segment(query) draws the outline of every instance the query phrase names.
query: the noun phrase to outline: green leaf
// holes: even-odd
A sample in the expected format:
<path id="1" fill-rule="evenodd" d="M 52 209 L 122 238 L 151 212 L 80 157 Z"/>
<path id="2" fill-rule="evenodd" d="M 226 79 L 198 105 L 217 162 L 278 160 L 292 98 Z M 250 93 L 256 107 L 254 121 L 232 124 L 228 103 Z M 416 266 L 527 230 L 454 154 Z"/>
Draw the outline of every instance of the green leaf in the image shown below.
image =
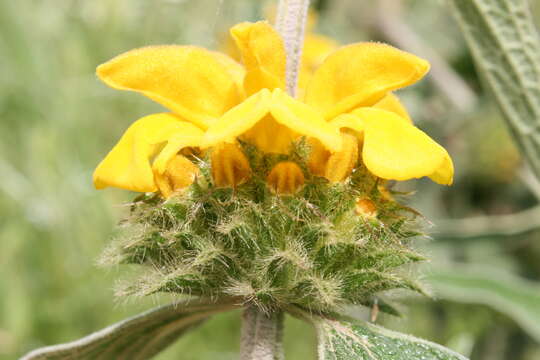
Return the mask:
<path id="1" fill-rule="evenodd" d="M 310 316 L 311 320 L 316 328 L 319 342 L 318 351 L 320 360 L 347 360 L 352 359 L 379 360 L 467 360 L 464 356 L 458 354 L 437 344 L 392 331 L 369 323 L 352 323 L 336 319 Z"/>
<path id="2" fill-rule="evenodd" d="M 540 43 L 527 0 L 449 0 L 479 69 L 484 76 L 487 84 L 494 95 L 504 114 L 511 131 L 538 178 L 540 178 Z"/>
<path id="3" fill-rule="evenodd" d="M 30 360 L 45 359 L 49 360 L 72 359 L 82 360 L 87 359 L 97 360 L 120 359 L 141 360 L 150 358 L 174 342 L 177 338 L 198 325 L 213 314 L 235 308 L 233 304 L 203 303 L 195 301 L 176 303 L 156 308 L 114 324 L 81 339 L 68 343 L 41 348 L 33 351 L 22 357 L 21 360 Z"/>
<path id="4" fill-rule="evenodd" d="M 506 315 L 514 320 L 536 340 L 540 341 L 540 283 L 525 280 L 502 270 L 484 267 L 461 265 L 450 269 L 433 269 L 426 279 L 433 287 L 437 297 L 463 303 L 470 303 L 486 305 Z"/>

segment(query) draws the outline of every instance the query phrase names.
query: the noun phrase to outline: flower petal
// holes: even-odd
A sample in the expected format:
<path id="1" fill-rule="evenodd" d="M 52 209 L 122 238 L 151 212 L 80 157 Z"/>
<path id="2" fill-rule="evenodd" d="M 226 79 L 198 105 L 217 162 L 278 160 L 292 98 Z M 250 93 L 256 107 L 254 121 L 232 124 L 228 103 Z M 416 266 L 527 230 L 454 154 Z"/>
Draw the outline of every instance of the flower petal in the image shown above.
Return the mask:
<path id="1" fill-rule="evenodd" d="M 189 147 L 199 147 L 204 133 L 198 128 L 187 122 L 183 122 L 174 129 L 174 133 L 171 133 L 167 143 L 156 157 L 152 165 L 153 170 L 162 175 L 166 170 L 170 161 L 174 158 L 177 153 L 184 148 Z"/>
<path id="2" fill-rule="evenodd" d="M 237 25 L 231 28 L 231 34 L 235 41 L 242 55 L 243 62 L 247 71 L 244 81 L 244 87 L 247 94 L 250 95 L 255 93 L 264 88 L 270 89 L 279 88 L 285 88 L 286 55 L 283 40 L 276 30 L 266 22 L 259 22 L 253 23 L 245 22 Z"/>
<path id="3" fill-rule="evenodd" d="M 330 151 L 339 151 L 341 148 L 341 137 L 338 128 L 328 123 L 313 109 L 307 105 L 296 100 L 280 89 L 275 89 L 272 94 L 272 102 L 271 113 L 277 122 L 282 124 L 297 133 L 301 135 L 314 138 L 318 140 Z"/>
<path id="4" fill-rule="evenodd" d="M 404 180 L 429 176 L 435 181 L 442 184 L 451 184 L 453 175 L 452 161 L 445 149 L 438 144 L 423 132 L 392 112 L 374 108 L 360 108 L 354 112 L 365 122 L 363 153 L 363 160 L 367 168 L 375 175 L 383 179 Z"/>
<path id="5" fill-rule="evenodd" d="M 393 93 L 388 93 L 385 97 L 375 104 L 373 107 L 389 111 L 394 113 L 405 119 L 412 124 L 413 122 L 408 112 L 397 96 Z"/>
<path id="6" fill-rule="evenodd" d="M 329 55 L 336 50 L 340 46 L 332 39 L 321 35 L 310 33 L 306 33 L 302 51 L 301 64 L 299 74 L 297 94 L 296 98 L 303 98 L 307 87 L 315 71 L 325 59 Z"/>
<path id="7" fill-rule="evenodd" d="M 150 161 L 160 149 L 163 143 L 172 137 L 185 132 L 196 131 L 202 132 L 193 125 L 182 120 L 176 115 L 169 113 L 160 113 L 147 116 L 138 120 L 129 127 L 119 141 L 97 167 L 93 176 L 94 184 L 97 189 L 101 189 L 111 186 L 139 192 L 152 192 L 157 190 L 155 183 Z"/>
<path id="8" fill-rule="evenodd" d="M 268 114 L 270 109 L 271 95 L 267 89 L 264 89 L 259 92 L 251 96 L 243 102 L 226 113 L 211 126 L 208 129 L 204 135 L 201 147 L 206 148 L 223 142 L 234 143 L 237 137 L 241 135 L 250 129 L 260 120 Z"/>
<path id="9" fill-rule="evenodd" d="M 429 176 L 431 180 L 439 184 L 444 185 L 452 185 L 453 181 L 453 177 L 454 171 L 453 163 L 449 155 L 446 153 L 445 159 L 440 167 L 436 171 L 436 172 Z"/>
<path id="10" fill-rule="evenodd" d="M 328 37 L 322 35 L 311 33 L 306 33 L 301 56 L 301 66 L 311 73 L 315 71 L 323 62 L 327 56 L 334 52 L 339 46 L 336 41 Z"/>
<path id="11" fill-rule="evenodd" d="M 101 65 L 97 69 L 97 75 L 108 85 L 116 89 L 136 91 L 145 95 L 199 126 L 205 128 L 214 120 L 241 101 L 241 94 L 235 79 L 238 75 L 229 61 L 222 60 L 225 55 L 216 56 L 213 52 L 204 49 L 191 46 L 153 46 L 136 49 L 120 55 Z"/>
<path id="12" fill-rule="evenodd" d="M 241 136 L 242 139 L 256 146 L 260 150 L 266 153 L 283 154 L 288 154 L 294 141 L 300 136 L 288 127 L 276 121 L 274 117 L 269 113 Z"/>
<path id="13" fill-rule="evenodd" d="M 354 113 L 349 113 L 347 114 L 343 114 L 338 116 L 330 121 L 330 125 L 331 124 L 339 129 L 339 130 L 344 129 L 348 129 L 352 130 L 360 135 L 363 133 L 365 127 L 364 123 L 360 117 L 354 115 Z"/>
<path id="14" fill-rule="evenodd" d="M 343 47 L 329 55 L 313 76 L 306 92 L 306 103 L 319 109 L 328 119 L 360 106 L 371 106 L 380 100 L 389 92 L 412 84 L 422 78 L 429 69 L 429 62 L 385 44 L 377 43 L 358 43 Z"/>
<path id="15" fill-rule="evenodd" d="M 216 59 L 225 67 L 234 80 L 241 95 L 241 99 L 245 97 L 243 83 L 245 76 L 246 72 L 243 66 L 230 56 L 220 52 L 216 51 L 212 51 L 212 53 Z"/>
<path id="16" fill-rule="evenodd" d="M 247 99 L 241 104 L 229 111 L 208 129 L 203 138 L 202 147 L 208 147 L 223 142 L 233 143 L 237 137 L 242 136 L 248 141 L 254 144 L 262 151 L 276 153 L 287 153 L 293 140 L 300 135 L 318 139 L 328 150 L 337 151 L 341 148 L 341 140 L 338 129 L 325 121 L 320 115 L 308 106 L 292 98 L 280 89 L 275 89 L 271 95 L 268 89 L 264 89 Z"/>
<path id="17" fill-rule="evenodd" d="M 354 109 L 352 112 L 339 115 L 331 120 L 330 123 L 340 129 L 347 129 L 352 130 L 357 133 L 361 139 L 365 127 L 361 117 L 357 116 Z M 392 93 L 388 93 L 385 97 L 374 105 L 372 107 L 392 112 L 400 116 L 404 120 L 411 124 L 412 124 L 412 120 L 404 106 L 401 103 L 398 97 Z M 358 111 L 362 112 L 362 108 Z"/>

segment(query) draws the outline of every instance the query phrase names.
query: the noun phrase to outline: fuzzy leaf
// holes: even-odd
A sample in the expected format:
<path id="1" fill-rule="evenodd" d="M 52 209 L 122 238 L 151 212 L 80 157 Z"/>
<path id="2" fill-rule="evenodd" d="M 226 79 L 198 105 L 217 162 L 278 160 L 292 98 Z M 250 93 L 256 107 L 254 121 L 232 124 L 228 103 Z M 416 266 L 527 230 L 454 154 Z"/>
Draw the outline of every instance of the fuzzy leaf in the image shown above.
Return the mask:
<path id="1" fill-rule="evenodd" d="M 138 360 L 149 359 L 171 344 L 180 336 L 187 331 L 197 326 L 212 314 L 231 309 L 236 306 L 230 304 L 200 303 L 193 302 L 176 303 L 156 308 L 114 324 L 90 335 L 73 342 L 41 348 L 33 351 L 22 357 L 21 360 L 34 360 L 43 359 L 52 360 L 75 359 L 82 360 L 86 359 L 99 360 L 127 359 Z"/>
<path id="2" fill-rule="evenodd" d="M 536 174 L 540 179 L 540 42 L 527 0 L 449 0 L 474 57 L 478 68 L 483 74 L 487 84 L 494 95 L 504 114 L 511 131 L 525 156 Z"/>
<path id="3" fill-rule="evenodd" d="M 458 354 L 437 344 L 392 331 L 367 323 L 351 323 L 334 319 L 312 316 L 311 320 L 316 328 L 319 343 L 318 352 L 320 360 L 347 360 L 351 359 L 380 360 L 411 360 L 415 359 L 432 360 L 467 360 L 464 356 Z"/>
<path id="4" fill-rule="evenodd" d="M 531 282 L 501 270 L 485 267 L 474 267 L 461 265 L 450 269 L 433 269 L 427 279 L 433 286 L 438 297 L 458 302 L 487 305 L 513 319 L 535 339 L 540 341 L 540 283 Z"/>

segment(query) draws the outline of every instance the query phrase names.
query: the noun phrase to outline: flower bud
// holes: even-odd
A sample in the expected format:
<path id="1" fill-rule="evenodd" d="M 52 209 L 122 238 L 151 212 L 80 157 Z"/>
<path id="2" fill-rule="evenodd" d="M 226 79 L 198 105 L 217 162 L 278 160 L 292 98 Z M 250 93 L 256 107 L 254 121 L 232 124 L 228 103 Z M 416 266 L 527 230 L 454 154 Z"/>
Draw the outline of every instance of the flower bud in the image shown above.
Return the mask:
<path id="1" fill-rule="evenodd" d="M 311 173 L 314 175 L 323 177 L 325 173 L 326 165 L 331 154 L 318 139 L 311 138 L 308 140 L 311 148 L 308 161 L 308 167 Z"/>
<path id="2" fill-rule="evenodd" d="M 294 194 L 304 185 L 304 176 L 302 170 L 296 163 L 289 161 L 277 163 L 270 172 L 267 178 L 267 182 L 270 188 L 277 194 Z"/>
<path id="3" fill-rule="evenodd" d="M 314 175 L 323 176 L 333 183 L 344 181 L 351 173 L 358 160 L 358 139 L 355 135 L 345 132 L 341 132 L 342 142 L 342 149 L 336 153 L 331 153 L 322 146 L 318 141 L 314 140 L 312 143 L 312 150 L 308 164 L 311 171 Z"/>
<path id="4" fill-rule="evenodd" d="M 358 198 L 356 202 L 355 209 L 356 214 L 364 218 L 374 218 L 376 217 L 378 213 L 377 208 L 373 201 L 367 198 L 361 198 L 363 199 Z"/>
<path id="5" fill-rule="evenodd" d="M 325 170 L 325 177 L 332 182 L 340 182 L 345 180 L 351 173 L 358 160 L 358 140 L 356 136 L 348 133 L 342 132 L 342 150 L 331 155 L 328 160 Z"/>
<path id="6" fill-rule="evenodd" d="M 235 144 L 222 143 L 214 148 L 211 155 L 212 176 L 216 187 L 235 187 L 247 181 L 251 174 L 251 169 L 248 160 L 239 147 Z"/>
<path id="7" fill-rule="evenodd" d="M 192 184 L 195 178 L 199 173 L 198 167 L 185 157 L 181 155 L 175 155 L 168 163 L 165 171 L 161 175 L 158 171 L 154 171 L 154 176 L 155 182 L 161 194 L 165 198 L 170 198 L 173 194 L 178 192 Z"/>

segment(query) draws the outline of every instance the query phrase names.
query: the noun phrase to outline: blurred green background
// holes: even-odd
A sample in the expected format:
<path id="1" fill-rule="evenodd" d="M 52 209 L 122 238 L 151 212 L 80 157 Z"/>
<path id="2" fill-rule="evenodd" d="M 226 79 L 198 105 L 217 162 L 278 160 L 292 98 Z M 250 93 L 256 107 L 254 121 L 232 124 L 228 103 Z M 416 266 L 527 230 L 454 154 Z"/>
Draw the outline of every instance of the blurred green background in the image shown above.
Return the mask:
<path id="1" fill-rule="evenodd" d="M 94 191 L 91 182 L 91 172 L 131 122 L 160 108 L 144 97 L 108 89 L 95 78 L 94 69 L 99 64 L 124 51 L 143 45 L 173 43 L 217 48 L 228 28 L 239 21 L 260 19 L 268 2 L 251 0 L 21 0 L 0 1 L 0 359 L 14 359 L 33 348 L 73 340 L 144 309 L 171 301 L 170 295 L 138 300 L 113 298 L 115 279 L 131 269 L 102 269 L 95 266 L 97 256 L 114 235 L 115 225 L 133 194 L 119 190 Z M 417 191 L 410 203 L 435 224 L 428 229 L 434 240 L 418 242 L 433 259 L 421 269 L 426 283 L 433 288 L 435 299 L 424 299 L 397 292 L 388 296 L 403 303 L 404 318 L 379 317 L 378 323 L 432 340 L 460 351 L 473 359 L 504 359 L 531 360 L 540 358 L 540 213 L 536 210 L 540 186 L 527 170 L 509 136 L 495 104 L 483 90 L 468 51 L 444 1 L 397 0 L 383 1 L 332 0 L 313 2 L 320 15 L 317 31 L 344 43 L 378 39 L 423 56 L 434 64 L 430 79 L 400 93 L 417 124 L 446 147 L 455 161 L 457 176 L 453 188 L 439 187 L 425 180 L 404 183 L 404 189 Z M 236 312 L 216 317 L 157 357 L 161 359 L 233 359 L 237 357 L 240 323 Z M 289 359 L 315 359 L 315 336 L 311 328 L 293 319 L 286 319 L 286 350 Z M 367 312 L 351 308 L 351 315 L 366 318 Z M 531 3 L 538 14 L 540 1 Z"/>

